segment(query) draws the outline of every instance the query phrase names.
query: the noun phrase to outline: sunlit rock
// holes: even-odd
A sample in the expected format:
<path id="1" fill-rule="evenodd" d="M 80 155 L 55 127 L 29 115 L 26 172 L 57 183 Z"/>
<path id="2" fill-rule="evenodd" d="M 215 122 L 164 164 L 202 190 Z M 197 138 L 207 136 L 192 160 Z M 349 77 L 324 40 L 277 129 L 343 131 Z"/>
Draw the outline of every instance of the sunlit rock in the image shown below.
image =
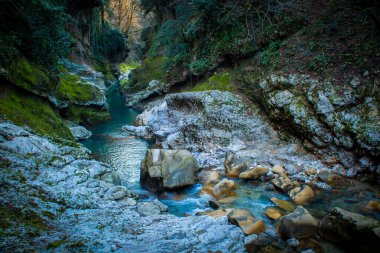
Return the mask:
<path id="1" fill-rule="evenodd" d="M 146 154 L 145 158 L 141 164 L 141 170 L 140 179 L 143 186 L 150 191 L 156 192 L 160 192 L 166 189 L 173 189 L 194 184 L 195 180 L 195 173 L 199 167 L 197 161 L 189 151 L 185 150 L 171 150 L 149 149 Z"/>

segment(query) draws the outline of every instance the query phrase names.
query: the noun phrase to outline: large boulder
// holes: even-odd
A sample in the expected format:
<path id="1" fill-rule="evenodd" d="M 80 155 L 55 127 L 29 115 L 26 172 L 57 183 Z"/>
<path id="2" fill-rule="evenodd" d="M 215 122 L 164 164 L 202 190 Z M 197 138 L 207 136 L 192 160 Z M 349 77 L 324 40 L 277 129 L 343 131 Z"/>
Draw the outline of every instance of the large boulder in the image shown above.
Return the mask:
<path id="1" fill-rule="evenodd" d="M 380 222 L 372 218 L 364 216 L 360 214 L 347 211 L 337 207 L 331 210 L 329 214 L 322 219 L 320 229 L 322 237 L 330 241 L 351 252 L 379 252 L 380 248 Z"/>
<path id="2" fill-rule="evenodd" d="M 316 234 L 318 229 L 318 224 L 319 224 L 318 220 L 313 217 L 306 209 L 301 206 L 298 206 L 293 213 L 288 214 L 282 217 L 278 222 L 277 227 L 278 233 L 282 236 L 286 238 L 293 238 L 302 239 L 310 237 Z"/>
<path id="3" fill-rule="evenodd" d="M 153 192 L 161 192 L 167 189 L 173 189 L 194 184 L 195 180 L 194 176 L 199 167 L 197 161 L 189 151 L 185 150 L 171 150 L 149 149 L 146 154 L 145 159 L 142 161 L 141 166 L 140 180 L 143 187 Z"/>

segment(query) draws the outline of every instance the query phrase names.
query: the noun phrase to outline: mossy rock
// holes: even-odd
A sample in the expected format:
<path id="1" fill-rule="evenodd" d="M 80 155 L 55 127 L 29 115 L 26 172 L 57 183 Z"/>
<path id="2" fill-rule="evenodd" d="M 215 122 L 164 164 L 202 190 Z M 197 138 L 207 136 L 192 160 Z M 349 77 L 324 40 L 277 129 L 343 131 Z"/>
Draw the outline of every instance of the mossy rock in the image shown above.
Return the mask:
<path id="1" fill-rule="evenodd" d="M 164 69 L 165 63 L 168 60 L 164 57 L 157 57 L 155 58 L 149 58 L 145 59 L 142 65 L 131 72 L 131 77 L 127 83 L 121 84 L 121 88 L 123 89 L 125 93 L 135 93 L 141 91 L 147 87 L 150 81 L 155 80 L 163 82 L 167 82 L 167 74 Z"/>
<path id="2" fill-rule="evenodd" d="M 69 108 L 65 109 L 62 113 L 63 116 L 67 119 L 71 121 L 75 122 L 79 124 L 90 125 L 95 125 L 100 123 L 105 122 L 111 119 L 111 116 L 108 111 L 100 109 L 101 108 L 95 107 L 91 107 L 74 105 Z"/>
<path id="3" fill-rule="evenodd" d="M 61 76 L 59 84 L 57 88 L 57 99 L 61 100 L 76 104 L 83 105 L 94 103 L 98 103 L 104 100 L 104 96 L 101 90 L 97 87 L 80 79 L 80 77 L 66 72 L 59 75 Z"/>
<path id="4" fill-rule="evenodd" d="M 96 71 L 100 72 L 104 75 L 105 81 L 111 83 L 115 81 L 116 81 L 116 79 L 111 69 L 111 65 L 109 63 L 101 62 L 99 63 L 98 63 L 93 66 Z"/>
<path id="5" fill-rule="evenodd" d="M 233 92 L 233 87 L 231 81 L 230 75 L 227 71 L 223 73 L 219 73 L 212 76 L 206 81 L 202 83 L 197 84 L 192 90 L 193 91 L 204 91 L 213 90 L 226 91 Z"/>
<path id="6" fill-rule="evenodd" d="M 23 126 L 25 125 L 29 127 L 39 134 L 56 138 L 73 139 L 70 131 L 65 124 L 63 120 L 47 101 L 40 97 L 28 92 L 22 90 L 16 87 L 13 87 L 9 84 L 0 83 L 0 114 L 17 125 Z"/>
<path id="7" fill-rule="evenodd" d="M 45 96 L 53 93 L 55 89 L 55 84 L 49 77 L 43 69 L 43 68 L 29 61 L 24 58 L 21 58 L 12 63 L 8 69 L 8 73 L 6 77 L 10 82 L 35 94 L 41 95 Z"/>

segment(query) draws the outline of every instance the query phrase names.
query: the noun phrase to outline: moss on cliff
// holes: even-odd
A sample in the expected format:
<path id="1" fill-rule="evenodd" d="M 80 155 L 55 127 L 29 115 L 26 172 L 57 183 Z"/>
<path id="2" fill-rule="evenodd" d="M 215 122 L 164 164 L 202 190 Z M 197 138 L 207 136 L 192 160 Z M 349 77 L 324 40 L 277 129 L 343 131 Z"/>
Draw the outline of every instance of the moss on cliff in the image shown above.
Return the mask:
<path id="1" fill-rule="evenodd" d="M 59 84 L 57 88 L 57 99 L 63 100 L 75 103 L 84 104 L 90 101 L 97 100 L 101 100 L 103 97 L 103 95 L 99 88 L 91 84 L 87 83 L 82 80 L 77 76 L 69 73 L 61 73 L 61 76 Z"/>
<path id="2" fill-rule="evenodd" d="M 55 138 L 73 139 L 71 133 L 58 114 L 50 105 L 47 101 L 40 97 L 23 91 L 15 87 L 2 83 L 0 86 L 0 114 L 20 126 L 26 125 L 41 135 L 48 136 Z"/>
<path id="3" fill-rule="evenodd" d="M 90 125 L 94 125 L 107 121 L 111 119 L 109 112 L 105 110 L 101 110 L 100 108 L 94 107 L 80 106 L 74 105 L 69 108 L 63 111 L 62 113 L 64 117 L 70 120 L 79 124 Z"/>
<path id="4" fill-rule="evenodd" d="M 167 74 L 165 70 L 164 71 L 164 66 L 166 61 L 166 57 L 158 57 L 154 58 L 149 58 L 145 59 L 142 65 L 138 68 L 132 71 L 130 80 L 121 86 L 125 93 L 132 93 L 140 91 L 144 89 L 148 86 L 149 82 L 153 80 L 157 80 L 163 82 L 167 82 Z"/>
<path id="5" fill-rule="evenodd" d="M 13 62 L 8 69 L 8 73 L 6 77 L 8 80 L 18 86 L 36 94 L 50 94 L 55 89 L 55 85 L 41 67 L 29 61 L 24 58 L 22 58 Z"/>
<path id="6" fill-rule="evenodd" d="M 213 90 L 226 91 L 233 92 L 233 87 L 230 79 L 230 75 L 227 71 L 223 73 L 219 73 L 212 76 L 206 81 L 198 84 L 191 90 L 194 91 L 202 91 Z"/>

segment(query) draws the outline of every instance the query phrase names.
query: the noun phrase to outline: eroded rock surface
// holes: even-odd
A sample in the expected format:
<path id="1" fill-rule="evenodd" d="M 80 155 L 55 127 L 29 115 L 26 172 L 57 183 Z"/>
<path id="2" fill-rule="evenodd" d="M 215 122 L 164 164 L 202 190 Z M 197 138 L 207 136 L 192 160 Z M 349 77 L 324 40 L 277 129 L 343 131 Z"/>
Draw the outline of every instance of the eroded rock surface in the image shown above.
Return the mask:
<path id="1" fill-rule="evenodd" d="M 79 251 L 112 252 L 175 252 L 182 251 L 203 252 L 207 251 L 220 252 L 228 251 L 243 252 L 244 235 L 238 227 L 228 224 L 227 218 L 223 217 L 217 219 L 206 216 L 181 218 L 165 214 L 165 207 L 160 203 L 142 204 L 135 193 L 124 186 L 118 185 L 120 178 L 109 165 L 90 159 L 88 150 L 81 145 L 71 146 L 64 143 L 58 144 L 33 134 L 28 130 L 3 121 L 0 125 L 0 183 L 1 187 L 0 210 L 1 233 L 0 248 L 6 252 L 45 251 L 71 252 Z"/>

